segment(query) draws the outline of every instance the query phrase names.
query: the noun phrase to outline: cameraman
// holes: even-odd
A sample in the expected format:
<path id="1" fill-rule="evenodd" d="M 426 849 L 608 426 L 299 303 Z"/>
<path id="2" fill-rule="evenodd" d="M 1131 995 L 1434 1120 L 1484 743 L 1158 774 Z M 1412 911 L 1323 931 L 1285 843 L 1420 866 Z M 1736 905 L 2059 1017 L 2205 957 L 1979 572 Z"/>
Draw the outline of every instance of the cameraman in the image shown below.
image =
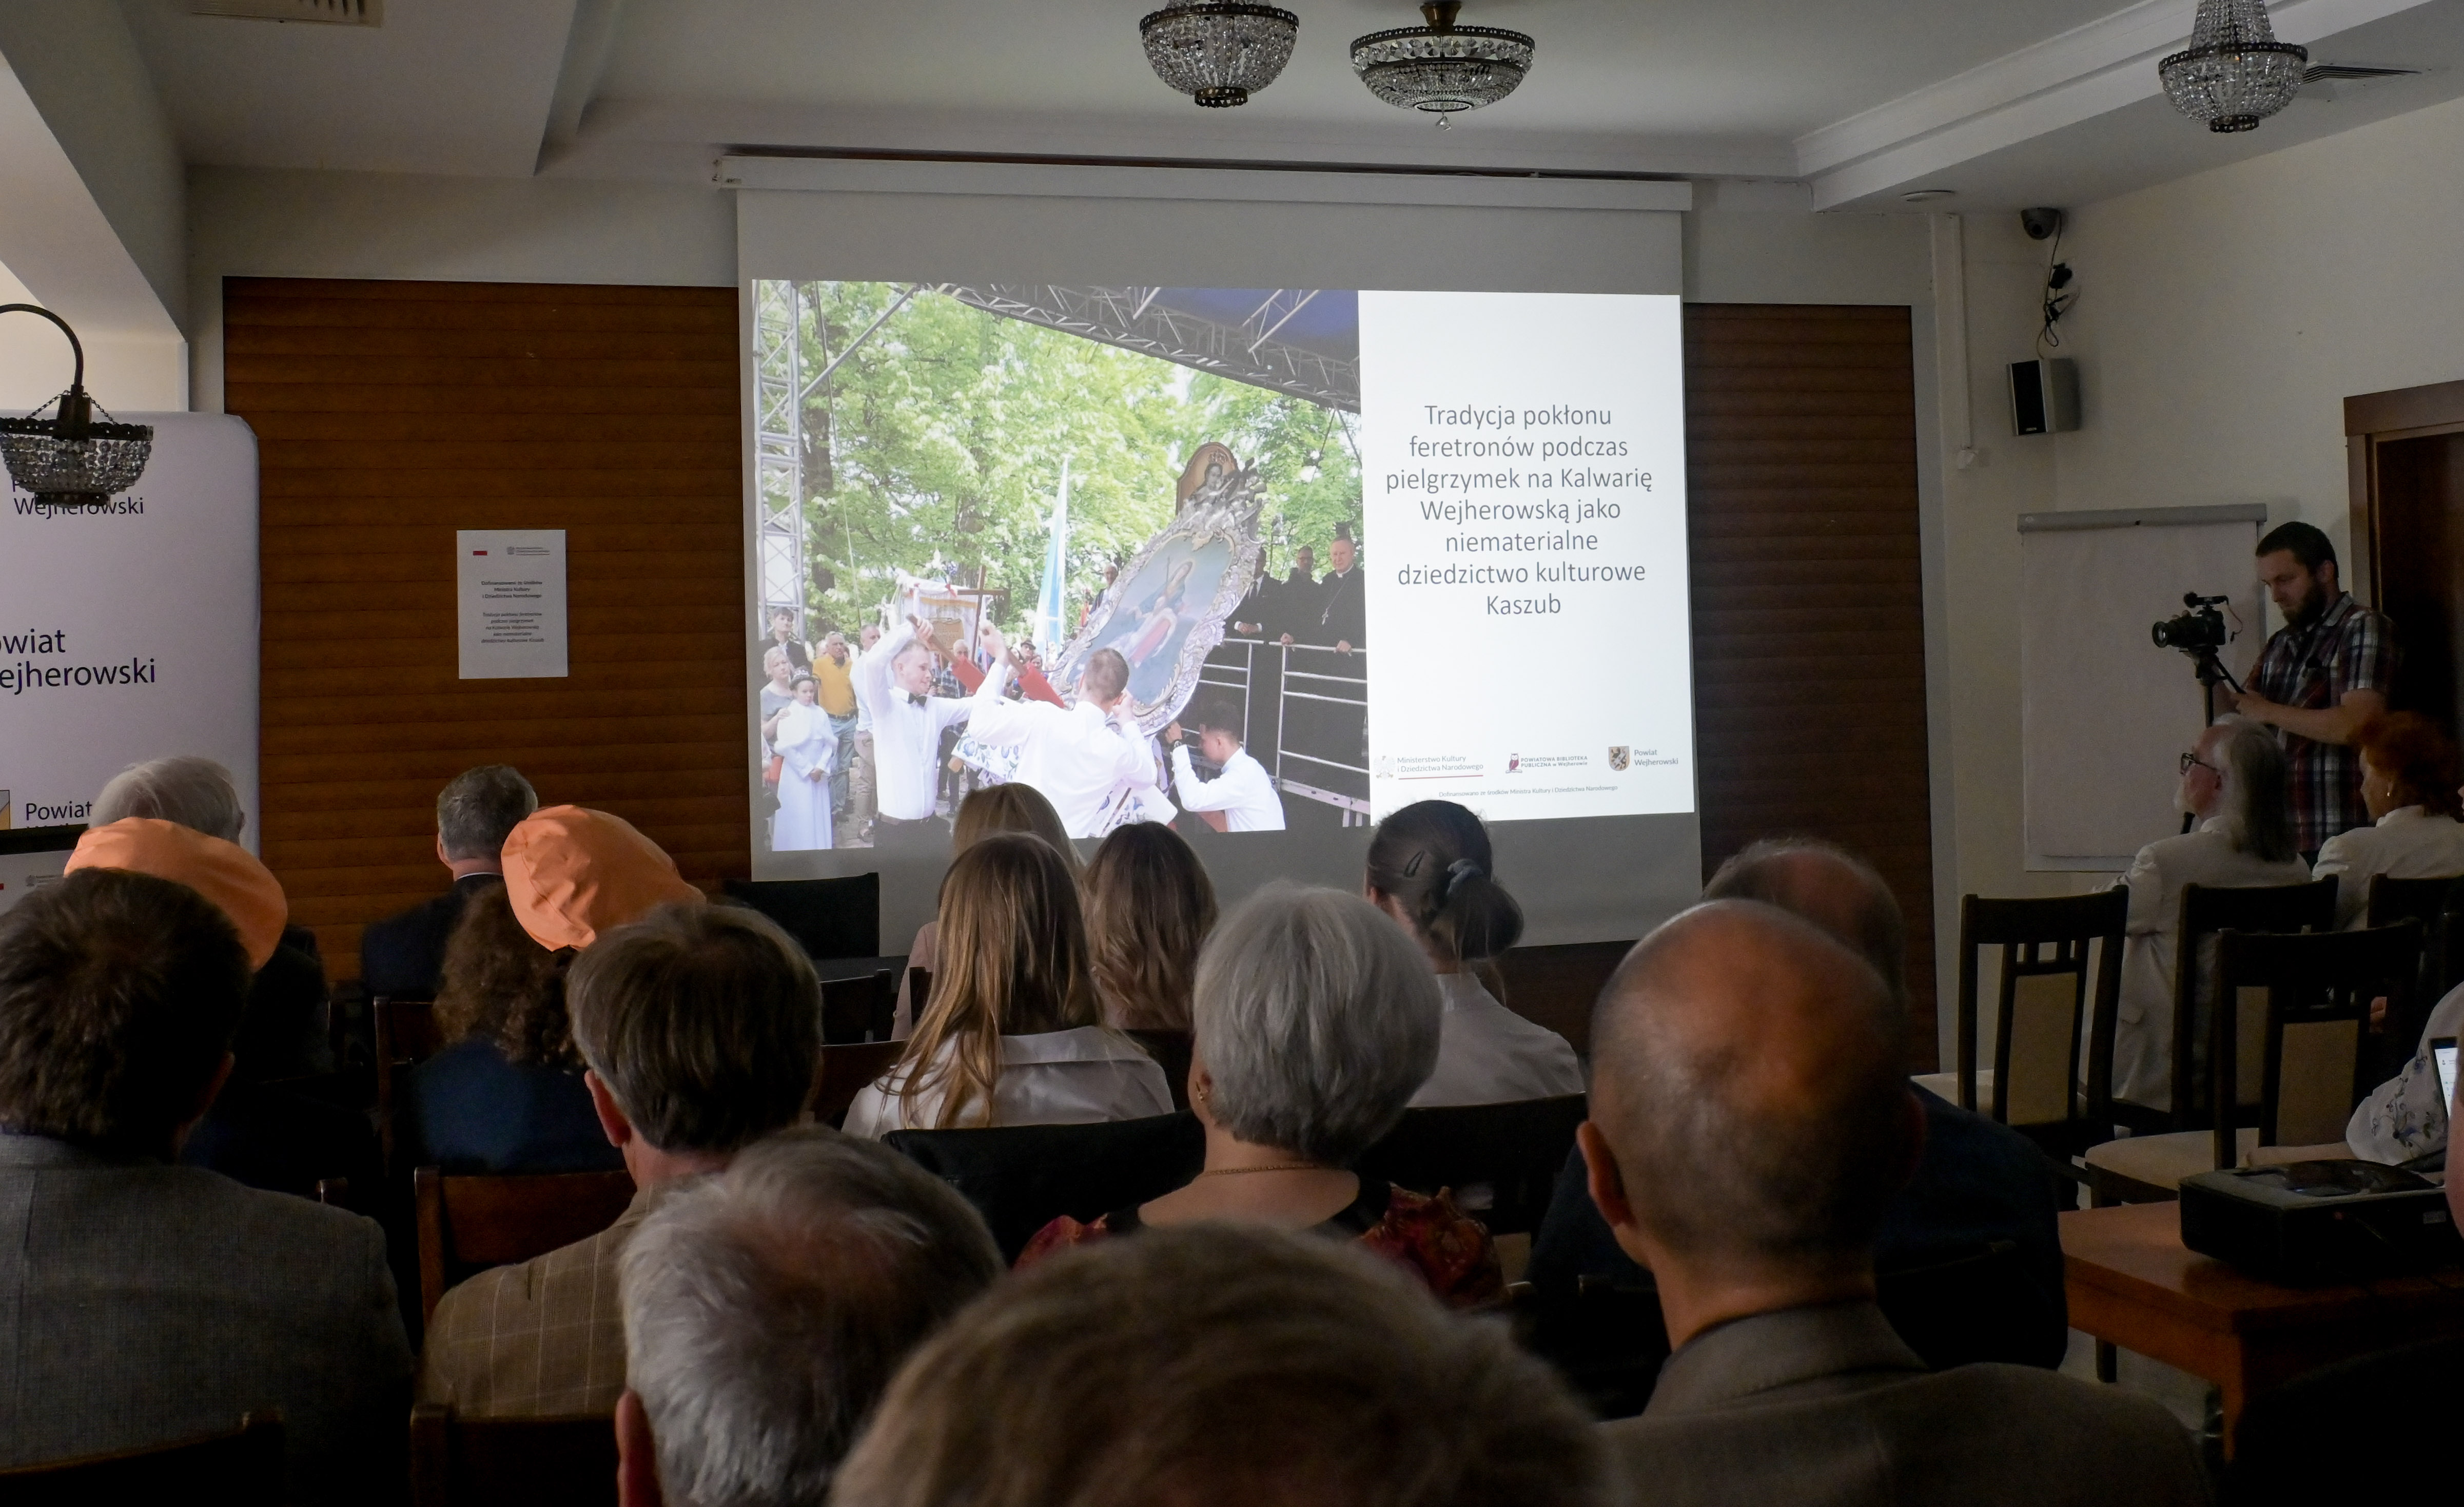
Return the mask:
<path id="1" fill-rule="evenodd" d="M 2311 524 L 2294 521 L 2270 531 L 2256 546 L 2258 575 L 2286 622 L 2265 644 L 2240 696 L 2219 686 L 2218 705 L 2276 728 L 2290 768 L 2290 802 L 2296 843 L 2304 860 L 2313 862 L 2325 840 L 2369 822 L 2361 794 L 2361 769 L 2350 742 L 2363 723 L 2385 712 L 2399 655 L 2392 624 L 2340 588 L 2338 561 L 2326 535 Z"/>

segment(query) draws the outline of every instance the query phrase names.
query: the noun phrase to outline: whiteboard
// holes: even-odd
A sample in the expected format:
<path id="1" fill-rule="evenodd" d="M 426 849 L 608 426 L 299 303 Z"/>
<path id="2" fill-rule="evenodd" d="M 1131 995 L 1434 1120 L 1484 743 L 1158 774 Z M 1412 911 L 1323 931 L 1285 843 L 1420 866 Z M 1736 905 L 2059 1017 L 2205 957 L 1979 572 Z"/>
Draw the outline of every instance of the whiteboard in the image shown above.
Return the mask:
<path id="1" fill-rule="evenodd" d="M 2265 640 L 2264 599 L 2255 572 L 2255 547 L 2267 512 L 2261 504 L 2126 511 L 2047 513 L 2021 516 L 2022 592 L 2021 674 L 2026 866 L 2032 870 L 2120 870 L 2147 842 L 2179 831 L 2177 758 L 2203 727 L 2203 698 L 2189 657 L 2151 643 L 2150 625 L 2183 611 L 2183 594 L 2228 595 L 2227 623 L 2240 630 L 2219 657 L 2239 677 Z"/>

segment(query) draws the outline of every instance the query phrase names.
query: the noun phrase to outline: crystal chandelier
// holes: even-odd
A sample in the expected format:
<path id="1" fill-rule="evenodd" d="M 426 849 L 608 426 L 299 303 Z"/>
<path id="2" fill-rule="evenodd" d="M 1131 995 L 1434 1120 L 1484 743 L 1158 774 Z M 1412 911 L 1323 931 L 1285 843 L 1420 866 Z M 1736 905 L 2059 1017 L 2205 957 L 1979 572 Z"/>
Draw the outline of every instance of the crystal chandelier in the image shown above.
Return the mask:
<path id="1" fill-rule="evenodd" d="M 2246 131 L 2287 106 L 2302 84 L 2308 55 L 2304 48 L 2276 41 L 2263 0 L 2200 0 L 2189 49 L 2163 58 L 2158 70 L 2165 92 L 2178 110 L 2219 133 Z"/>
<path id="2" fill-rule="evenodd" d="M 23 418 L 0 418 L 0 455 L 13 483 L 48 508 L 81 509 L 99 507 L 136 482 L 149 458 L 153 428 L 94 419 L 97 406 L 82 387 L 82 347 L 70 326 L 52 311 L 30 303 L 0 304 L 0 313 L 28 312 L 50 320 L 68 337 L 75 360 L 72 387 L 57 398 L 55 416 L 44 420 L 41 409 Z"/>
<path id="3" fill-rule="evenodd" d="M 1427 25 L 1378 32 L 1355 39 L 1351 48 L 1352 66 L 1371 92 L 1389 104 L 1434 114 L 1441 127 L 1448 126 L 1450 115 L 1496 102 L 1514 91 L 1528 74 L 1535 47 L 1531 36 L 1499 28 L 1457 26 L 1462 0 L 1431 0 L 1420 7 Z"/>
<path id="4" fill-rule="evenodd" d="M 1291 57 L 1297 30 L 1297 15 L 1275 7 L 1234 0 L 1179 0 L 1143 17 L 1139 29 L 1146 55 L 1158 78 L 1203 107 L 1230 107 L 1244 104 L 1252 93 L 1271 84 Z"/>

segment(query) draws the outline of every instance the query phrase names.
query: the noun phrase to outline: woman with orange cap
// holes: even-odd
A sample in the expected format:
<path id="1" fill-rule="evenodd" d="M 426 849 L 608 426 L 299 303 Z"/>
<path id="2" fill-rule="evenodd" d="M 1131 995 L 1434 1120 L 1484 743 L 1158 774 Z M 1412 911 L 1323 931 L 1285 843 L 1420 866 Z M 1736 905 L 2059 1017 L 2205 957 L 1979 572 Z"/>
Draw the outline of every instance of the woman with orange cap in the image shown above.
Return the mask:
<path id="1" fill-rule="evenodd" d="M 448 942 L 436 1011 L 447 1048 L 407 1074 L 397 1113 L 398 1163 L 466 1172 L 540 1172 L 611 1168 L 624 1164 L 618 1149 L 606 1141 L 585 1086 L 564 1000 L 564 975 L 574 956 L 603 933 L 671 901 L 700 901 L 703 894 L 678 875 L 672 859 L 629 824 L 605 812 L 571 806 L 541 809 L 512 830 L 502 850 L 504 881 L 473 897 Z"/>

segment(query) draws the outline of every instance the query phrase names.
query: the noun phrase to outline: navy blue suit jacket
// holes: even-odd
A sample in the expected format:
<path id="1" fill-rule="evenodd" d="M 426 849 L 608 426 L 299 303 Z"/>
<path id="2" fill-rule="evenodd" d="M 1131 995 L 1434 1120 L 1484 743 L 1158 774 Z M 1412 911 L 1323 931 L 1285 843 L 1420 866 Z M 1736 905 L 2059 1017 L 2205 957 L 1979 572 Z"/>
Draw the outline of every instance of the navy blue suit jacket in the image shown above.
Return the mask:
<path id="1" fill-rule="evenodd" d="M 361 940 L 361 978 L 365 994 L 431 999 L 437 992 L 446 944 L 469 899 L 479 888 L 503 881 L 497 875 L 472 875 L 456 880 L 447 894 L 365 927 Z"/>

